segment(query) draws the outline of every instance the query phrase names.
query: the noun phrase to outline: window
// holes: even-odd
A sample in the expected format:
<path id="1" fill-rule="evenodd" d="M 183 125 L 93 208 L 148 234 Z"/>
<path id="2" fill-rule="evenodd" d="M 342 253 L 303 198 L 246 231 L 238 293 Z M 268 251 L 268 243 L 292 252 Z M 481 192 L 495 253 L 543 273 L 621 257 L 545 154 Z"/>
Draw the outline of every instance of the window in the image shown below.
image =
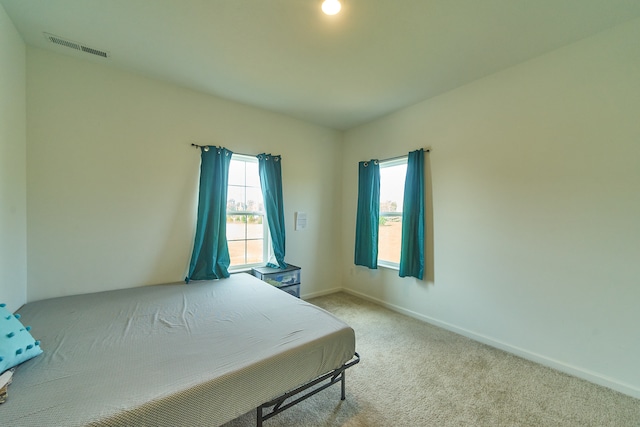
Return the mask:
<path id="1" fill-rule="evenodd" d="M 258 171 L 258 161 L 255 157 L 233 154 L 229 168 L 229 176 L 227 200 L 227 220 L 226 229 L 230 260 L 230 271 L 257 265 L 263 265 L 268 260 L 269 252 L 269 240 L 268 229 Z"/>
<path id="2" fill-rule="evenodd" d="M 399 268 L 401 248 L 402 228 L 402 218 L 404 190 L 407 166 L 407 156 L 403 158 L 380 162 L 380 204 L 378 246 L 378 264 L 384 267 Z"/>

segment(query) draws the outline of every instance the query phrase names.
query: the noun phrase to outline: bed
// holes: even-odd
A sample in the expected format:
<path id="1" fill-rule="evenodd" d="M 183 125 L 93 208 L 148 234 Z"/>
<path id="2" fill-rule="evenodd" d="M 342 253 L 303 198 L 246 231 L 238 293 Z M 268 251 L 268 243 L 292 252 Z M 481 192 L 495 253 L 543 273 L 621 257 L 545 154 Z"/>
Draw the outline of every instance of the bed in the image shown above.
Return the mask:
<path id="1" fill-rule="evenodd" d="M 41 341 L 42 354 L 18 366 L 9 389 L 9 398 L 0 408 L 1 425 L 14 426 L 217 426 L 257 408 L 257 425 L 290 404 L 300 390 L 312 386 L 307 393 L 341 382 L 344 399 L 344 370 L 359 361 L 355 348 L 355 335 L 353 329 L 329 313 L 243 273 L 219 281 L 167 284 L 56 298 L 29 303 L 19 310 L 23 323 L 31 325 L 31 334 Z"/>

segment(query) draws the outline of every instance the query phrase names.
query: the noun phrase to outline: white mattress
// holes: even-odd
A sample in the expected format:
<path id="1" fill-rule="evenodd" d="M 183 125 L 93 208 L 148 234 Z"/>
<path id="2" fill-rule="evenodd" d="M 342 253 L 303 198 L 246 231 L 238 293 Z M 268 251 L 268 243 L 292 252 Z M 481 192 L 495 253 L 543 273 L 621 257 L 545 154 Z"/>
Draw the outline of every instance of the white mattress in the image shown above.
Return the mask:
<path id="1" fill-rule="evenodd" d="M 355 353 L 355 334 L 350 327 L 329 313 L 277 289 L 247 274 L 237 274 L 228 279 L 196 283 L 160 285 L 50 299 L 27 304 L 20 311 L 23 323 L 32 326 L 31 334 L 40 341 L 44 354 L 19 366 L 10 387 L 7 402 L 0 406 L 1 425 L 10 426 L 181 426 L 213 426 L 225 423 L 269 400 L 345 363 Z"/>

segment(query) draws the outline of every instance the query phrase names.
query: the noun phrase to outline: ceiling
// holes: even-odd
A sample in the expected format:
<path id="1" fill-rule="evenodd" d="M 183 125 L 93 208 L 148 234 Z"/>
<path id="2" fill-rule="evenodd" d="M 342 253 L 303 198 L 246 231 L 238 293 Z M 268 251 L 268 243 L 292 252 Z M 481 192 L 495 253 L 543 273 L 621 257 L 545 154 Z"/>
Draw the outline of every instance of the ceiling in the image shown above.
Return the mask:
<path id="1" fill-rule="evenodd" d="M 0 0 L 3 6 L 27 44 L 157 78 L 199 91 L 266 109 L 339 130 L 345 130 L 444 92 L 640 16 L 640 0 L 343 0 L 343 11 L 335 16 L 326 16 L 320 12 L 321 0 Z M 110 53 L 106 59 L 50 43 L 42 34 L 49 33 Z"/>

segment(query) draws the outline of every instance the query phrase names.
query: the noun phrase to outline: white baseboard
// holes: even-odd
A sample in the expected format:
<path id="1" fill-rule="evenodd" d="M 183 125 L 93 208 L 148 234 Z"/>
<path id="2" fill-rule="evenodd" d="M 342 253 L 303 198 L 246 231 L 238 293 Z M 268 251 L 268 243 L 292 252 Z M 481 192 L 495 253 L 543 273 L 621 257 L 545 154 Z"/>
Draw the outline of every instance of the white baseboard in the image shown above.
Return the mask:
<path id="1" fill-rule="evenodd" d="M 636 398 L 640 398 L 640 388 L 627 384 L 615 379 L 559 361 L 509 344 L 492 338 L 421 314 L 347 288 L 343 288 L 339 290 L 390 309 L 397 312 L 456 333 L 482 343 L 516 355 L 526 359 L 588 381 L 611 389 Z M 326 294 L 336 292 L 336 291 L 324 293 Z"/>
<path id="2" fill-rule="evenodd" d="M 305 300 L 313 298 L 327 295 L 339 292 L 346 291 L 344 288 L 336 287 L 337 288 L 332 288 L 330 289 L 317 292 L 301 294 L 301 299 Z"/>

